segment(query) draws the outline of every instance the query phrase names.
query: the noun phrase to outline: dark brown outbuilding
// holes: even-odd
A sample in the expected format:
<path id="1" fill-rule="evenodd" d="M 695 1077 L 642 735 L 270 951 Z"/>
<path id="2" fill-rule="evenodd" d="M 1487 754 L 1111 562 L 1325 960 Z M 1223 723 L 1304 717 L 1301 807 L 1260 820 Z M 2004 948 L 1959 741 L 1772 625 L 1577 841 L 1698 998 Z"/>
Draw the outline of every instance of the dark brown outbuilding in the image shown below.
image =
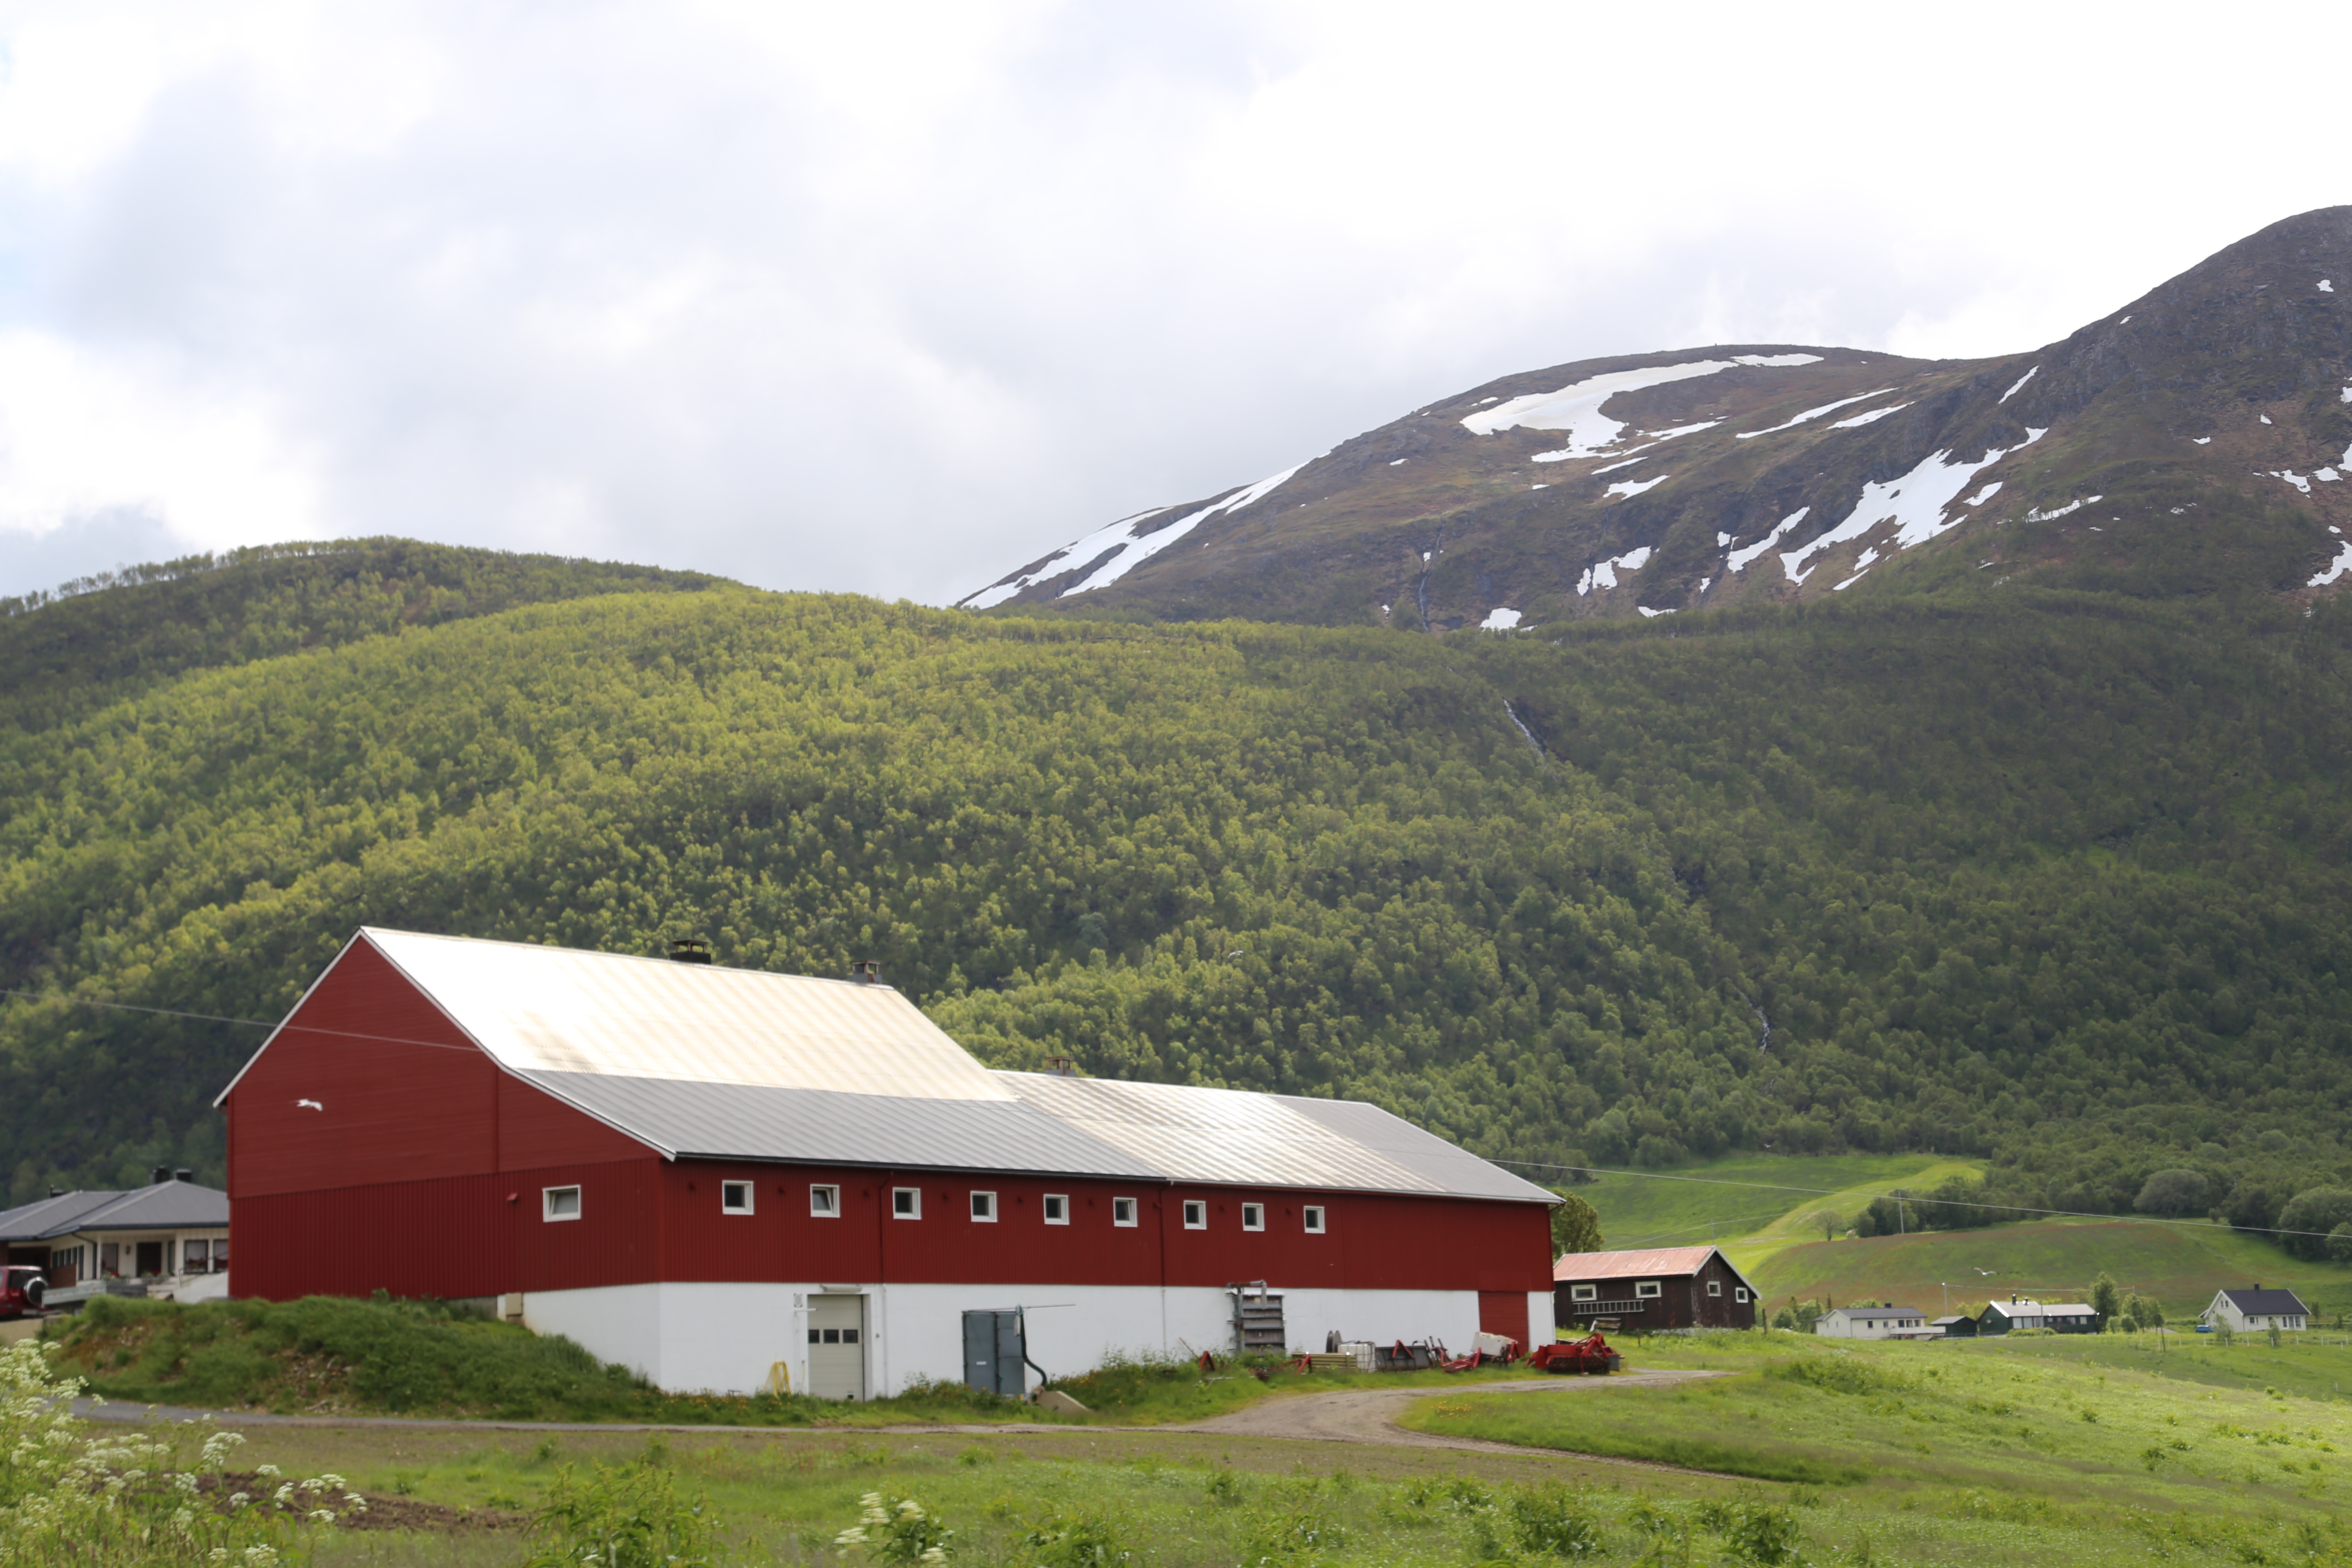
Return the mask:
<path id="1" fill-rule="evenodd" d="M 1616 1320 L 1626 1331 L 1699 1327 L 1748 1329 L 1755 1325 L 1759 1300 L 1754 1287 L 1716 1247 L 1698 1246 L 1673 1248 L 1568 1254 L 1554 1268 L 1555 1321 L 1560 1324 L 1586 1324 L 1597 1319 Z"/>

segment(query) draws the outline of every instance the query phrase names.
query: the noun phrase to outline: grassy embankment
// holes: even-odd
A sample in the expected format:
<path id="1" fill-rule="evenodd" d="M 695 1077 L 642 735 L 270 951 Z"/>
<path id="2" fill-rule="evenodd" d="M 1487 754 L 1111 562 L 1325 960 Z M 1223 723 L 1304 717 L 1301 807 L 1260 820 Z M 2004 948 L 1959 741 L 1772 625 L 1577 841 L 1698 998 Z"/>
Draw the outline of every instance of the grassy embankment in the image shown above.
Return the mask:
<path id="1" fill-rule="evenodd" d="M 1118 1363 L 1056 1384 L 1089 1408 L 1087 1415 L 1057 1414 L 951 1384 L 931 1384 L 897 1397 L 857 1404 L 798 1396 L 666 1394 L 622 1366 L 603 1364 L 574 1342 L 434 1305 L 313 1298 L 285 1304 L 252 1301 L 193 1306 L 102 1298 L 61 1325 L 60 1370 L 86 1378 L 93 1393 L 113 1401 L 278 1414 L 355 1414 L 543 1421 L 874 1427 L 911 1423 L 1024 1423 L 1149 1425 L 1204 1419 L 1275 1395 L 1349 1381 L 1345 1374 L 1304 1377 L 1279 1367 L 1264 1382 L 1245 1369 L 1224 1369 L 1207 1381 L 1190 1363 Z M 1433 1372 L 1381 1378 L 1381 1386 L 1455 1386 L 1465 1378 Z M 1508 1374 L 1484 1371 L 1465 1375 L 1474 1383 Z"/>
<path id="2" fill-rule="evenodd" d="M 1641 1364 L 1706 1366 L 1732 1375 L 1674 1388 L 1584 1386 L 1532 1397 L 1473 1393 L 1416 1405 L 1404 1424 L 1424 1431 L 1700 1468 L 1769 1481 L 1801 1482 L 1825 1489 L 1824 1510 L 1897 1560 L 1990 1560 L 1956 1550 L 1966 1538 L 2074 1563 L 2178 1555 L 2191 1561 L 2336 1561 L 2303 1552 L 2333 1539 L 2352 1493 L 2352 1409 L 2336 1390 L 2352 1384 L 2352 1347 L 2308 1341 L 2273 1350 L 2259 1338 L 2158 1352 L 2152 1336 L 2023 1339 L 1942 1345 L 1839 1344 L 1777 1333 L 1647 1345 Z M 2254 1555 L 2270 1538 L 2315 1543 L 2289 1557 Z"/>

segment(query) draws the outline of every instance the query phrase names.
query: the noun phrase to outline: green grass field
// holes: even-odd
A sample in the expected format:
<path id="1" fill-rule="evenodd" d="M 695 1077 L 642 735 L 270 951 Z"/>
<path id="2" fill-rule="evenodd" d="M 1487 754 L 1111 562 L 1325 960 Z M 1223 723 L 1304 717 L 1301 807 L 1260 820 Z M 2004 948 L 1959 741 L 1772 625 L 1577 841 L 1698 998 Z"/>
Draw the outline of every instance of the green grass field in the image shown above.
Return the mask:
<path id="1" fill-rule="evenodd" d="M 2187 1227 L 2103 1221 L 2056 1219 L 2000 1226 L 1982 1230 L 1796 1244 L 1772 1252 L 1747 1268 L 1766 1302 L 1778 1306 L 1792 1297 L 1844 1302 L 1886 1300 L 1929 1310 L 1930 1317 L 2014 1293 L 2043 1300 L 2082 1300 L 2099 1273 L 2159 1300 L 2174 1321 L 2195 1317 L 2222 1286 L 2263 1285 L 2295 1289 L 2315 1310 L 2329 1315 L 2352 1309 L 2352 1267 L 2290 1259 L 2275 1246 L 2219 1226 Z"/>
<path id="2" fill-rule="evenodd" d="M 1604 1238 L 1611 1248 L 1676 1246 L 1730 1241 L 1763 1231 L 1778 1221 L 1831 1205 L 1849 1220 L 1874 1194 L 1896 1185 L 1917 1185 L 1922 1173 L 1933 1171 L 1937 1181 L 1950 1169 L 1975 1169 L 1932 1154 L 1888 1156 L 1852 1155 L 1798 1158 L 1745 1156 L 1642 1173 L 1607 1175 L 1576 1189 L 1601 1215 Z"/>
<path id="3" fill-rule="evenodd" d="M 1528 1397 L 1475 1393 L 1419 1404 L 1404 1421 L 1418 1429 L 1562 1450 L 1695 1466 L 1767 1481 L 1801 1480 L 1822 1488 L 1851 1531 L 1871 1537 L 1882 1561 L 1995 1561 L 1999 1545 L 2065 1562 L 2336 1562 L 2351 1543 L 2339 1521 L 2352 1497 L 2352 1405 L 2332 1389 L 2352 1384 L 2352 1347 L 2307 1343 L 2275 1352 L 2255 1341 L 2163 1356 L 2123 1335 L 2078 1343 L 2044 1338 L 1950 1345 L 1832 1344 L 1786 1333 L 1651 1341 L 1635 1358 L 1643 1365 L 1707 1366 L 1731 1375 L 1680 1387 L 1581 1386 Z"/>

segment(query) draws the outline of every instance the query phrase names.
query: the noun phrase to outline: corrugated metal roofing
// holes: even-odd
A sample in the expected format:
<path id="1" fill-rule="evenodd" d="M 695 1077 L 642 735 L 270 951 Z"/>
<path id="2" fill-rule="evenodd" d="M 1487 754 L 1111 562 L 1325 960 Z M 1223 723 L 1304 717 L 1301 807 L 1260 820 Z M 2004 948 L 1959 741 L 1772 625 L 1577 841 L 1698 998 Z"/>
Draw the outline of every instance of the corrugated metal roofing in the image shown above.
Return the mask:
<path id="1" fill-rule="evenodd" d="M 1557 1282 L 1622 1278 L 1641 1275 L 1677 1276 L 1696 1274 L 1717 1249 L 1709 1245 L 1669 1248 L 1566 1254 L 1557 1261 L 1552 1274 Z"/>
<path id="2" fill-rule="evenodd" d="M 900 1168 L 982 1170 L 1555 1202 L 1553 1194 L 1372 1105 L 1202 1088 L 996 1072 L 982 1065 L 895 989 L 654 959 L 363 928 L 361 934 L 507 1070 L 665 1153 Z"/>
<path id="3" fill-rule="evenodd" d="M 201 1228 L 228 1226 L 229 1205 L 226 1193 L 191 1183 L 173 1181 L 126 1191 L 79 1191 L 0 1212 L 0 1243 L 26 1243 L 87 1231 Z"/>
<path id="4" fill-rule="evenodd" d="M 1012 1092 L 900 994 L 887 986 L 672 962 L 661 959 L 363 928 L 362 935 L 499 1062 L 512 1070 L 609 1074 L 628 1078 L 763 1086 L 929 1100 L 1011 1100 Z"/>

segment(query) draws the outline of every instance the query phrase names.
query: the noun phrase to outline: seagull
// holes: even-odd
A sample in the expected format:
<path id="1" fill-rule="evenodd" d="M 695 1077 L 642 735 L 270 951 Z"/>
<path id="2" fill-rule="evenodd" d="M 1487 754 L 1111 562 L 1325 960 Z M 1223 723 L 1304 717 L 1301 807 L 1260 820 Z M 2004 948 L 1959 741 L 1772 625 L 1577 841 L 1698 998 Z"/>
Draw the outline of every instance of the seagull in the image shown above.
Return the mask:
<path id="1" fill-rule="evenodd" d="M 304 1098 L 297 1100 L 297 1108 L 307 1108 L 323 1111 L 323 1107 L 322 1103 L 315 1100 Z"/>
<path id="2" fill-rule="evenodd" d="M 1996 1271 L 1980 1268 L 1975 1268 L 1974 1271 L 1984 1277 L 1990 1277 Z"/>
<path id="3" fill-rule="evenodd" d="M 1246 950 L 1234 950 L 1225 955 L 1228 960 L 1244 955 Z"/>

